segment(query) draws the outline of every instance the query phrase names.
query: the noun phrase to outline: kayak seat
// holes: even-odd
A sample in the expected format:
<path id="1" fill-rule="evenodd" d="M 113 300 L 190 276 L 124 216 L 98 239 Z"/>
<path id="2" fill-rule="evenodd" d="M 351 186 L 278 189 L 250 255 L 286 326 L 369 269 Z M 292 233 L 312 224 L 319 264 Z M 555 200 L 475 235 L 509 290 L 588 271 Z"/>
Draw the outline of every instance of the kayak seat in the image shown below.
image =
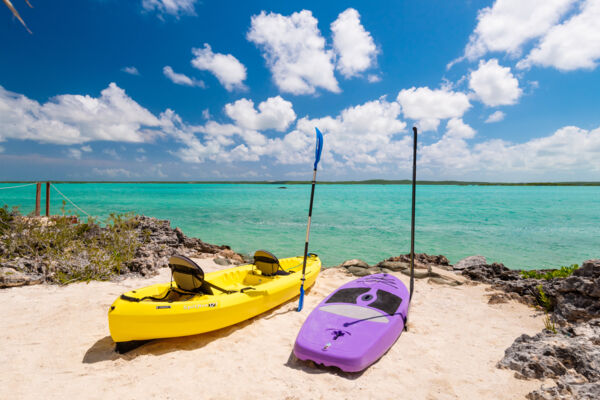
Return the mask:
<path id="1" fill-rule="evenodd" d="M 172 255 L 169 261 L 169 266 L 172 272 L 173 279 L 176 283 L 178 288 L 184 291 L 195 293 L 213 294 L 211 288 L 204 279 L 204 271 L 194 261 L 187 257 L 180 255 Z"/>
<path id="2" fill-rule="evenodd" d="M 281 275 L 287 275 L 290 273 L 283 270 L 277 257 L 271 253 L 265 250 L 257 250 L 254 255 L 254 265 L 261 271 L 262 275 L 268 276 Z"/>

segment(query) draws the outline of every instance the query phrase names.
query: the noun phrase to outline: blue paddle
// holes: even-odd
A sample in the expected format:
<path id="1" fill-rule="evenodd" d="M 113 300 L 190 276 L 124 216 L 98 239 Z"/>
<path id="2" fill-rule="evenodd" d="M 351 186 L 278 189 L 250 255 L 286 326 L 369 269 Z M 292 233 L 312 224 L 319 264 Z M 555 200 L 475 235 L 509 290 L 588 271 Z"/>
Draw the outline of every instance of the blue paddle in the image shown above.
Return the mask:
<path id="1" fill-rule="evenodd" d="M 299 303 L 297 311 L 301 311 L 303 307 L 304 293 L 305 272 L 307 260 L 310 229 L 312 212 L 317 170 L 317 166 L 320 160 L 323 144 L 323 138 L 322 134 L 318 128 L 315 128 L 317 141 L 316 146 L 314 167 L 313 174 L 311 193 L 307 227 L 306 239 L 305 243 L 303 265 L 301 282 Z"/>

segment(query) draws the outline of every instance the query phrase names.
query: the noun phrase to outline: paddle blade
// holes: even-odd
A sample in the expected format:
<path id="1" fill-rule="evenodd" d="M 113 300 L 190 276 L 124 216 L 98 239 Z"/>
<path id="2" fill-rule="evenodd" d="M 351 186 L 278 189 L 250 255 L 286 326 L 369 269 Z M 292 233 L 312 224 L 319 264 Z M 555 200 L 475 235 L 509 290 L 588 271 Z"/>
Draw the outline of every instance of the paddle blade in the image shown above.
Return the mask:
<path id="1" fill-rule="evenodd" d="M 317 169 L 317 166 L 320 160 L 322 150 L 323 146 L 323 136 L 319 129 L 315 127 L 317 140 L 316 147 L 315 158 L 314 169 Z"/>
<path id="2" fill-rule="evenodd" d="M 304 292 L 304 288 L 302 284 L 300 290 L 300 295 L 298 308 L 297 311 L 299 312 L 302 310 L 303 306 Z"/>

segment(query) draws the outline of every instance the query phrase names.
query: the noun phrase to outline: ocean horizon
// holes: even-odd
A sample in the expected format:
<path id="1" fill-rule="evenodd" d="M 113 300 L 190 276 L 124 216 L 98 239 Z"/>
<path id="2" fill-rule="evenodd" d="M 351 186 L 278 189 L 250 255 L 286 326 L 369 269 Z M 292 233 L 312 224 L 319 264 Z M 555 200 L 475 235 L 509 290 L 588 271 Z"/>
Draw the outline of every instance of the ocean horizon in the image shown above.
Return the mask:
<path id="1" fill-rule="evenodd" d="M 469 255 L 484 255 L 490 262 L 503 262 L 508 268 L 525 269 L 554 268 L 599 257 L 600 241 L 600 186 L 567 186 L 461 185 L 417 185 L 415 252 L 433 254 L 444 254 L 452 264 Z M 303 253 L 310 189 L 308 184 L 284 182 L 266 183 L 114 183 L 54 183 L 55 187 L 85 212 L 104 220 L 112 213 L 136 213 L 171 221 L 172 226 L 181 228 L 185 234 L 213 244 L 226 244 L 236 251 L 251 254 L 258 249 L 268 250 L 282 258 Z M 334 266 L 348 259 L 359 258 L 373 264 L 386 258 L 410 252 L 410 185 L 396 184 L 317 184 L 314 204 L 309 251 L 319 254 L 325 266 Z M 0 205 L 17 206 L 23 214 L 33 212 L 35 204 L 35 185 L 1 190 L 14 184 L 0 183 Z M 56 189 L 51 189 L 51 214 L 60 214 L 63 199 Z M 67 202 L 65 209 L 69 214 L 85 215 Z M 42 213 L 44 212 L 45 190 L 42 190 Z"/>

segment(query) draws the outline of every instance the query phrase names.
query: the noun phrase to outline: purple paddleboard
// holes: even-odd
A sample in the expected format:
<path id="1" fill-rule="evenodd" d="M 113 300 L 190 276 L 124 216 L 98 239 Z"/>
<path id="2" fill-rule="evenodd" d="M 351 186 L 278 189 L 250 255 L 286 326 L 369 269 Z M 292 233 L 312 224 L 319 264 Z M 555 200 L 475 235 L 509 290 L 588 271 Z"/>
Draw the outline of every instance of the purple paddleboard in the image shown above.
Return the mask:
<path id="1" fill-rule="evenodd" d="M 374 274 L 357 279 L 346 284 L 337 289 L 321 302 L 310 314 L 304 323 L 295 342 L 294 353 L 300 360 L 310 360 L 326 366 L 335 366 L 347 372 L 361 371 L 379 359 L 396 341 L 404 327 L 409 305 L 409 291 L 399 279 L 389 274 Z"/>

